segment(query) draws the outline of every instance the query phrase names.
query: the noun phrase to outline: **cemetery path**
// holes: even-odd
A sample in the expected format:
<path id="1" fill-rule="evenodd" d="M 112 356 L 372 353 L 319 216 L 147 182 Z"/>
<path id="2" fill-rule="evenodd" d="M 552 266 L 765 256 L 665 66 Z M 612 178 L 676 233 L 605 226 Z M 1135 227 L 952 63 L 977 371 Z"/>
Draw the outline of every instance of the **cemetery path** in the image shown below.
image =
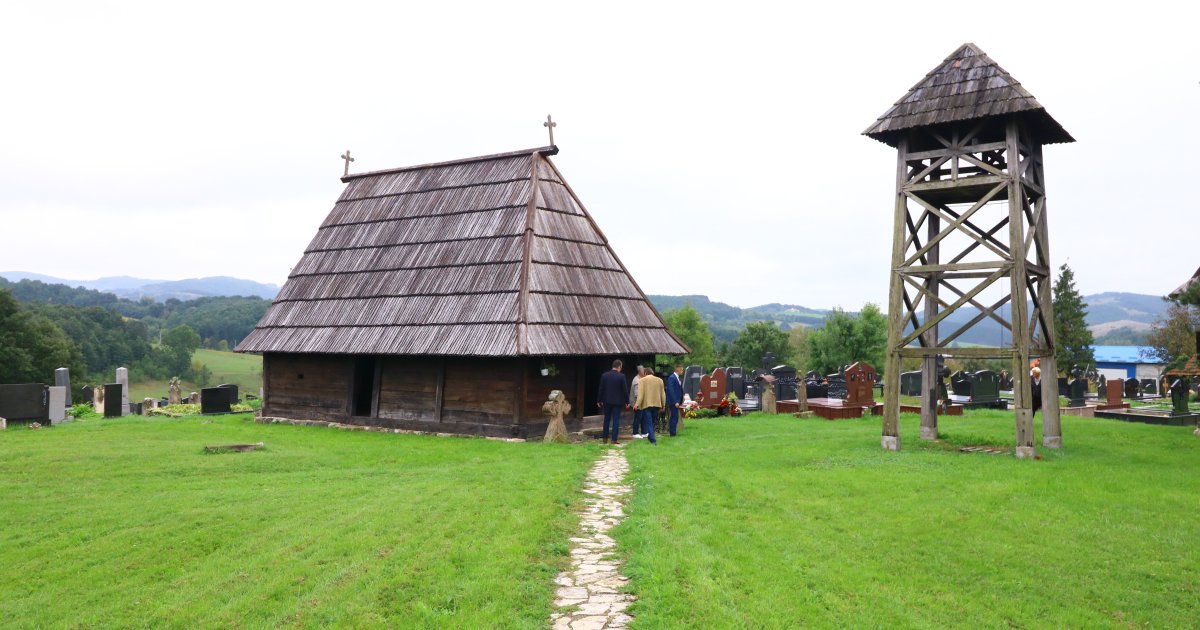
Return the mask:
<path id="1" fill-rule="evenodd" d="M 629 580 L 620 574 L 620 561 L 614 556 L 615 542 L 607 533 L 624 519 L 623 501 L 632 490 L 624 481 L 629 468 L 623 449 L 614 448 L 607 451 L 589 472 L 583 489 L 587 496 L 581 516 L 580 531 L 571 539 L 571 569 L 558 575 L 555 582 L 558 587 L 554 604 L 557 611 L 550 616 L 554 630 L 600 630 L 608 628 L 624 628 L 633 619 L 625 612 L 635 598 L 632 594 L 618 592 Z"/>

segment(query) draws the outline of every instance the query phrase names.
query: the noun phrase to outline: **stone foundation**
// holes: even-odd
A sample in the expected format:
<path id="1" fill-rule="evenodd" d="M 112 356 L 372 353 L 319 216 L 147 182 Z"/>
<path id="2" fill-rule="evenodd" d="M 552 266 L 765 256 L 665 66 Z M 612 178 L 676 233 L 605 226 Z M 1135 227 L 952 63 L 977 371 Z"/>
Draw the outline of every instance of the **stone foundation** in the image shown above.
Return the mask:
<path id="1" fill-rule="evenodd" d="M 898 436 L 890 436 L 884 435 L 881 439 L 881 447 L 886 450 L 897 451 L 900 449 L 900 442 Z"/>

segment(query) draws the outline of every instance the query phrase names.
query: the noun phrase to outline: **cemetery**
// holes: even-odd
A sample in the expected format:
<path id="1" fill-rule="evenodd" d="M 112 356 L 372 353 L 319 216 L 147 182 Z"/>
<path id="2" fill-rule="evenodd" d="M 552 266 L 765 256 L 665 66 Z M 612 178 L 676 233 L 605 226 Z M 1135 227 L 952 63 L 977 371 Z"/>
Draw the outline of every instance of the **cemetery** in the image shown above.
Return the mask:
<path id="1" fill-rule="evenodd" d="M 130 367 L 117 367 L 96 384 L 79 383 L 65 366 L 0 390 L 0 618 L 27 627 L 291 626 L 605 629 L 631 627 L 1189 627 L 1200 617 L 1195 507 L 1200 491 L 1200 330 L 1188 360 L 1073 360 L 1056 314 L 1043 146 L 1075 140 L 1026 88 L 973 43 L 956 48 L 863 132 L 870 150 L 895 152 L 891 264 L 877 272 L 888 283 L 887 336 L 844 360 L 778 357 L 779 350 L 702 359 L 654 306 L 551 158 L 559 154 L 550 115 L 546 147 L 352 174 L 350 151 L 342 154 L 342 191 L 265 314 L 235 351 L 262 357 L 262 390 L 237 382 L 156 381 L 152 391 L 132 390 Z M 637 418 L 657 386 L 685 420 L 655 434 Z M 960 342 L 985 319 L 1005 332 L 995 344 Z M 605 412 L 622 418 L 611 435 Z M 640 395 L 628 397 L 640 366 Z"/>

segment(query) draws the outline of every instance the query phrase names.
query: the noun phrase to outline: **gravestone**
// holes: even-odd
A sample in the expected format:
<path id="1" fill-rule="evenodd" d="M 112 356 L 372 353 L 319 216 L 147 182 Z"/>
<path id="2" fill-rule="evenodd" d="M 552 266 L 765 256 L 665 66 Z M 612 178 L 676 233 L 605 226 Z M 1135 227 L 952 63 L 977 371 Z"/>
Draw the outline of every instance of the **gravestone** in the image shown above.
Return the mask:
<path id="1" fill-rule="evenodd" d="M 1005 391 L 1011 391 L 1013 388 L 1013 376 L 1006 371 L 1008 370 L 1002 370 L 1000 374 L 1000 390 Z"/>
<path id="2" fill-rule="evenodd" d="M 1097 387 L 1097 395 L 1098 399 L 1105 399 L 1107 396 L 1107 386 L 1108 382 L 1106 377 L 1102 374 L 1099 377 Z"/>
<path id="3" fill-rule="evenodd" d="M 1121 405 L 1123 392 L 1123 379 L 1113 379 L 1107 381 L 1105 395 L 1107 405 Z"/>
<path id="4" fill-rule="evenodd" d="M 240 402 L 239 395 L 239 387 L 235 384 L 220 384 L 217 388 L 225 389 L 229 397 L 229 401 L 230 405 L 238 404 Z"/>
<path id="5" fill-rule="evenodd" d="M 805 413 L 809 412 L 808 401 L 808 384 L 807 380 L 802 380 L 798 385 L 796 390 L 798 406 L 797 412 L 801 413 Z"/>
<path id="6" fill-rule="evenodd" d="M 1058 392 L 1059 396 L 1064 397 L 1068 397 L 1070 392 L 1069 387 L 1069 380 L 1067 376 L 1062 376 L 1057 379 Z"/>
<path id="7" fill-rule="evenodd" d="M 982 370 L 973 374 L 972 383 L 972 402 L 997 402 L 1000 398 L 1000 376 L 995 372 L 988 370 Z"/>
<path id="8" fill-rule="evenodd" d="M 971 397 L 973 390 L 972 384 L 973 378 L 971 373 L 960 370 L 953 373 L 950 378 L 951 384 L 951 391 L 955 396 Z"/>
<path id="9" fill-rule="evenodd" d="M 93 389 L 93 406 L 96 413 L 104 415 L 106 407 L 104 403 L 104 390 L 103 386 L 99 386 Z"/>
<path id="10" fill-rule="evenodd" d="M 57 386 L 65 388 L 64 404 L 64 408 L 72 405 L 72 399 L 69 370 L 68 368 L 57 368 L 55 371 L 55 386 Z"/>
<path id="11" fill-rule="evenodd" d="M 1170 380 L 1170 393 L 1172 404 L 1172 414 L 1188 414 L 1189 380 L 1186 376 L 1175 376 Z"/>
<path id="12" fill-rule="evenodd" d="M 702 407 L 711 408 L 716 408 L 724 398 L 727 392 L 726 372 L 724 368 L 715 368 L 712 374 L 704 377 L 701 382 L 698 402 Z"/>
<path id="13" fill-rule="evenodd" d="M 846 395 L 845 401 L 847 405 L 874 405 L 873 392 L 877 376 L 875 369 L 866 363 L 856 362 L 845 369 Z"/>
<path id="14" fill-rule="evenodd" d="M 847 395 L 847 388 L 846 379 L 844 373 L 844 366 L 839 372 L 825 376 L 824 381 L 827 386 L 827 397 L 832 398 L 845 399 Z"/>
<path id="15" fill-rule="evenodd" d="M 728 367 L 726 370 L 728 393 L 734 393 L 740 399 L 744 398 L 746 393 L 746 385 L 744 371 L 742 367 Z"/>
<path id="16" fill-rule="evenodd" d="M 908 396 L 921 396 L 921 390 L 922 374 L 920 371 L 904 372 L 900 376 L 900 387 L 901 395 Z"/>
<path id="17" fill-rule="evenodd" d="M 55 425 L 63 423 L 66 419 L 66 405 L 67 395 L 69 391 L 68 386 L 56 386 L 48 387 L 48 419 L 51 425 Z"/>
<path id="18" fill-rule="evenodd" d="M 181 383 L 178 377 L 172 377 L 168 384 L 168 396 L 169 404 L 182 404 Z"/>
<path id="19" fill-rule="evenodd" d="M 114 383 L 103 385 L 104 413 L 105 418 L 119 417 L 124 415 L 121 404 L 124 387 L 121 383 Z"/>
<path id="20" fill-rule="evenodd" d="M 1159 395 L 1157 384 L 1155 379 L 1141 379 L 1140 383 L 1143 394 Z"/>
<path id="21" fill-rule="evenodd" d="M 141 406 L 141 415 L 146 416 L 150 416 L 150 410 L 155 407 L 155 399 L 148 397 L 143 399 Z"/>
<path id="22" fill-rule="evenodd" d="M 136 402 L 129 403 L 130 411 L 130 415 L 142 415 L 142 407 L 140 402 Z"/>
<path id="23" fill-rule="evenodd" d="M 1074 378 L 1069 383 L 1068 407 L 1081 407 L 1085 405 L 1085 401 L 1088 385 L 1087 379 L 1077 372 L 1073 373 Z"/>
<path id="24" fill-rule="evenodd" d="M 1124 398 L 1137 399 L 1141 397 L 1140 389 L 1140 385 L 1137 380 L 1132 378 L 1124 381 Z"/>
<path id="25" fill-rule="evenodd" d="M 12 420 L 22 420 L 42 422 L 48 422 L 50 403 L 48 391 L 45 385 L 38 383 L 28 384 L 8 384 L 0 385 L 0 416 Z"/>
<path id="26" fill-rule="evenodd" d="M 119 400 L 120 404 L 120 416 L 129 415 L 128 382 L 128 370 L 124 367 L 117 367 L 115 378 L 116 382 L 122 385 L 121 396 Z"/>
<path id="27" fill-rule="evenodd" d="M 797 398 L 796 390 L 797 388 L 797 370 L 793 367 L 786 365 L 779 365 L 771 369 L 771 374 L 775 379 L 773 383 L 776 395 L 778 400 L 791 400 Z"/>
<path id="28" fill-rule="evenodd" d="M 197 405 L 201 404 L 200 394 L 196 392 L 190 392 L 187 403 L 193 405 Z"/>
<path id="29" fill-rule="evenodd" d="M 695 400 L 699 394 L 700 388 L 700 383 L 705 374 L 702 366 L 688 366 L 685 370 L 683 386 L 684 386 L 684 392 L 689 395 L 691 399 Z"/>
<path id="30" fill-rule="evenodd" d="M 215 388 L 205 388 L 201 390 L 200 398 L 201 414 L 224 413 L 228 413 L 230 410 L 229 393 L 227 389 L 217 387 Z"/>
<path id="31" fill-rule="evenodd" d="M 570 413 L 572 407 L 561 390 L 553 390 L 549 395 L 548 400 L 543 404 L 542 411 L 549 417 L 549 421 L 546 432 L 543 438 L 544 442 L 569 443 L 565 425 L 564 416 Z"/>
<path id="32" fill-rule="evenodd" d="M 93 388 L 89 386 L 82 386 L 80 394 L 82 404 L 92 404 L 93 402 L 95 393 Z"/>
<path id="33" fill-rule="evenodd" d="M 773 414 L 777 414 L 777 401 L 774 383 L 766 376 L 764 375 L 761 390 L 761 408 L 764 413 Z"/>

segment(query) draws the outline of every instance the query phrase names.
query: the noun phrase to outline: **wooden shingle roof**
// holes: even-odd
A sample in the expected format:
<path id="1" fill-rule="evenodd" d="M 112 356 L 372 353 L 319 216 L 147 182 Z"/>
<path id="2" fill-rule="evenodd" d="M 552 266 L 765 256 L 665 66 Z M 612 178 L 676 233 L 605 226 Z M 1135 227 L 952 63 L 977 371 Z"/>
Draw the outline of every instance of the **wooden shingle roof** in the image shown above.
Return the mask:
<path id="1" fill-rule="evenodd" d="M 548 157 L 557 153 L 555 146 L 344 177 L 346 188 L 291 273 L 271 307 L 237 351 L 256 352 L 507 356 L 687 353 L 685 346 L 672 334 L 607 243 L 605 237 Z"/>
<path id="2" fill-rule="evenodd" d="M 1075 142 L 1071 136 L 1019 82 L 974 44 L 968 43 L 962 45 L 914 86 L 873 124 L 863 134 L 895 147 L 901 131 L 912 128 L 1009 115 L 1024 116 L 1032 125 L 1037 138 L 1044 144 Z"/>

